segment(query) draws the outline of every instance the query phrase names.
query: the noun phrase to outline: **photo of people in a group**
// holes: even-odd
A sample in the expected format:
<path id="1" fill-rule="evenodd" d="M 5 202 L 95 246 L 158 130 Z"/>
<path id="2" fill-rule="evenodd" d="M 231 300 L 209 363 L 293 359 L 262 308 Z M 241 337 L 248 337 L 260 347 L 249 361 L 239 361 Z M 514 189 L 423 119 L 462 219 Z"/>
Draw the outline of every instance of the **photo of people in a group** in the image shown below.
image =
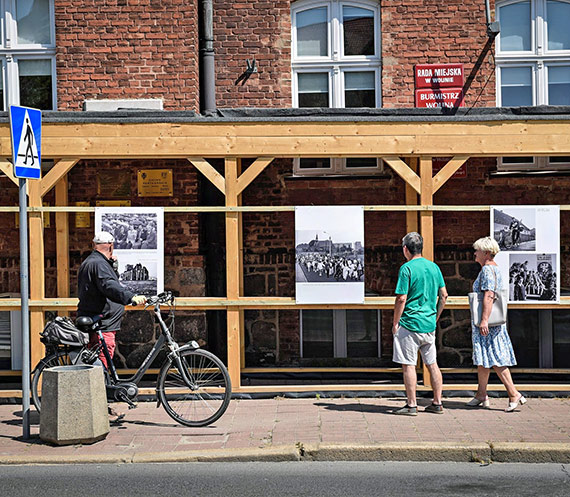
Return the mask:
<path id="1" fill-rule="evenodd" d="M 296 301 L 300 303 L 358 303 L 364 301 L 364 227 L 363 208 L 359 206 L 317 206 L 313 207 L 296 207 L 295 251 L 296 257 L 295 271 L 296 287 Z"/>
<path id="2" fill-rule="evenodd" d="M 503 210 L 496 208 L 493 211 L 493 235 L 501 250 L 516 251 L 532 251 L 536 250 L 536 210 L 533 208 L 512 208 Z"/>
<path id="3" fill-rule="evenodd" d="M 164 214 L 162 208 L 148 207 L 98 207 L 95 212 L 95 232 L 104 231 L 111 233 L 115 239 L 114 246 L 114 254 L 117 258 L 119 265 L 119 279 L 123 285 L 135 293 L 150 296 L 163 292 L 164 280 L 163 242 L 164 238 Z"/>
<path id="4" fill-rule="evenodd" d="M 556 254 L 510 254 L 509 261 L 509 301 L 527 301 L 531 300 L 542 301 L 553 301 L 557 300 L 558 289 L 557 291 Z"/>

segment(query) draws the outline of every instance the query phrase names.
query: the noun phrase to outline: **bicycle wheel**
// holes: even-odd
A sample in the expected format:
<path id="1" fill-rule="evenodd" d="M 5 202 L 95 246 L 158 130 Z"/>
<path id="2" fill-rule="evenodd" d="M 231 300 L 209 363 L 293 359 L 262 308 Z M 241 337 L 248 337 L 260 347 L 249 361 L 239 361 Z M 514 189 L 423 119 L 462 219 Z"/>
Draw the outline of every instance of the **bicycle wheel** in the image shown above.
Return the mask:
<path id="1" fill-rule="evenodd" d="M 222 361 L 213 354 L 203 350 L 185 350 L 180 353 L 180 361 L 183 366 L 190 385 L 186 383 L 176 364 L 176 360 L 167 359 L 161 369 L 157 382 L 157 394 L 166 411 L 175 421 L 186 426 L 197 427 L 209 425 L 221 417 L 228 407 L 231 396 L 231 384 L 228 372 Z"/>
<path id="2" fill-rule="evenodd" d="M 34 370 L 31 382 L 32 401 L 38 412 L 40 412 L 41 404 L 41 380 L 43 371 L 47 368 L 72 364 L 71 358 L 67 352 L 62 350 L 43 358 Z"/>

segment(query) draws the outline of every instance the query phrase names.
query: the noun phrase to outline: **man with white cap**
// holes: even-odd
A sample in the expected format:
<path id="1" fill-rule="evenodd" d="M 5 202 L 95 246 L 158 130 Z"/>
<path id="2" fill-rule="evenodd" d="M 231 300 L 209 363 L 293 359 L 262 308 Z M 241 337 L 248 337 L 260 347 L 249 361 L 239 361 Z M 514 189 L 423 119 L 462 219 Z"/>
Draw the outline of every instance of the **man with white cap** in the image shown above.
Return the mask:
<path id="1" fill-rule="evenodd" d="M 113 253 L 114 237 L 109 232 L 97 232 L 93 240 L 94 251 L 84 260 L 79 269 L 78 276 L 78 294 L 79 300 L 77 316 L 87 316 L 92 317 L 101 316 L 101 331 L 112 359 L 115 348 L 115 335 L 121 326 L 122 317 L 125 311 L 124 306 L 130 304 L 138 305 L 146 302 L 146 297 L 142 295 L 137 295 L 121 285 L 115 266 L 117 260 Z M 92 333 L 90 345 L 98 343 L 98 334 Z M 107 368 L 106 359 L 101 351 L 99 358 Z"/>

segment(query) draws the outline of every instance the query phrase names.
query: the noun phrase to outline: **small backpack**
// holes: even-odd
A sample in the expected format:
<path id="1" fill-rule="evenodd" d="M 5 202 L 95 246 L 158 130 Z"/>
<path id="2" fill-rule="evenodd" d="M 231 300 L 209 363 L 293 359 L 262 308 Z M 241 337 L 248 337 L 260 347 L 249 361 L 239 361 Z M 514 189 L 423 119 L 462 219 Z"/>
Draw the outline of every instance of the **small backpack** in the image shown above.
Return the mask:
<path id="1" fill-rule="evenodd" d="M 48 322 L 40 336 L 41 342 L 47 345 L 65 345 L 79 347 L 86 345 L 89 341 L 89 337 L 88 334 L 78 329 L 75 325 L 69 318 L 57 316 L 54 320 Z"/>

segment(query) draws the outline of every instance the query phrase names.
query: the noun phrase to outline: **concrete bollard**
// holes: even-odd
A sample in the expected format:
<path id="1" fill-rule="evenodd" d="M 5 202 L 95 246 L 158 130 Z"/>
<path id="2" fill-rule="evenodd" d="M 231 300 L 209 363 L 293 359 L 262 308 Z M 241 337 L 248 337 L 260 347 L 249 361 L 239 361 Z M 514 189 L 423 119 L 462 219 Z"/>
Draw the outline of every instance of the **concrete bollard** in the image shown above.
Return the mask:
<path id="1" fill-rule="evenodd" d="M 43 371 L 40 419 L 40 439 L 58 445 L 65 445 L 81 443 L 87 444 L 96 442 L 105 438 L 110 430 L 107 407 L 107 400 L 103 373 L 100 367 L 89 365 L 70 365 L 49 368 Z"/>

